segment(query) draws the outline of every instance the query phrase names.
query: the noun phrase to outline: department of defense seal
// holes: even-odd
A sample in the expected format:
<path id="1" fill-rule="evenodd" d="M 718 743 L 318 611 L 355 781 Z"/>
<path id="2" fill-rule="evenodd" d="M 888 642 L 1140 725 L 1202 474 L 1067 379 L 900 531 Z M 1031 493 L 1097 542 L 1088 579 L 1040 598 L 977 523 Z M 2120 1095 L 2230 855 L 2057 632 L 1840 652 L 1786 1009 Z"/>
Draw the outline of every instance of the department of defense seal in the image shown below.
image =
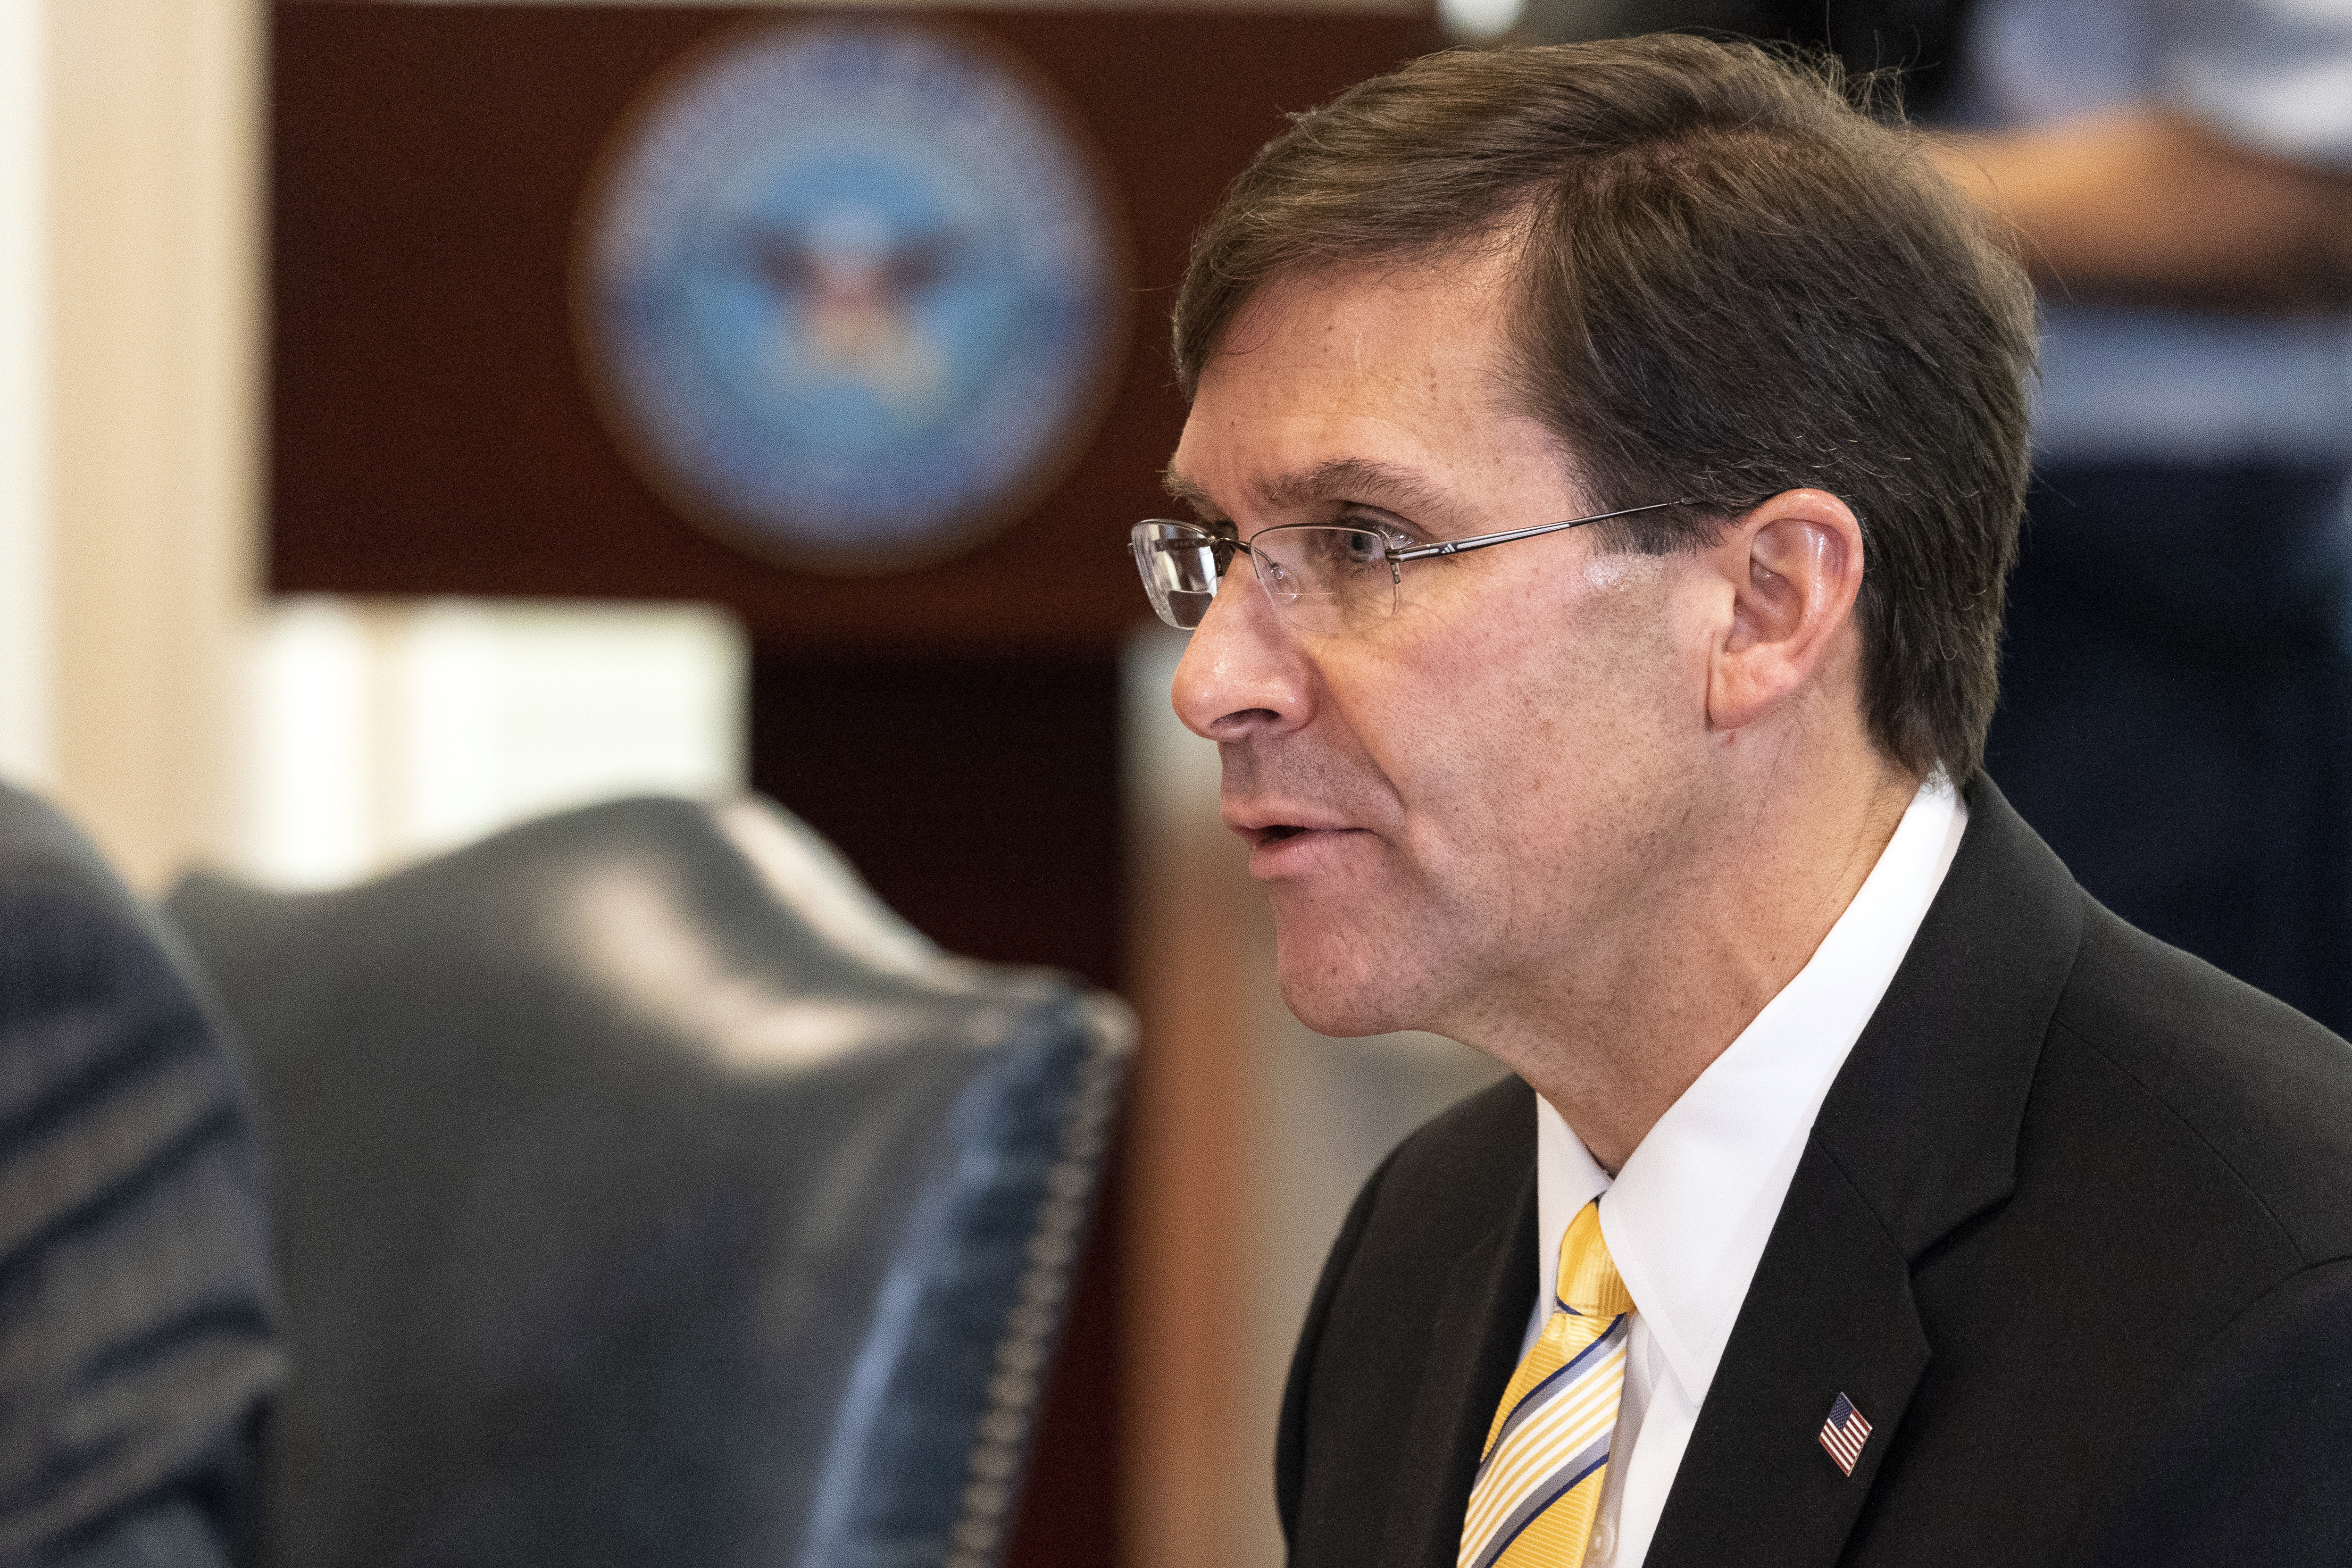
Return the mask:
<path id="1" fill-rule="evenodd" d="M 920 564 L 971 544 L 1055 479 L 1088 433 L 1124 333 L 1121 255 L 1089 159 L 1020 70 L 965 33 L 902 22 L 833 19 L 760 27 L 696 59 L 656 91 L 610 149 L 584 210 L 573 297 L 583 352 L 609 427 L 645 479 L 687 515 L 761 552 L 793 565 L 866 572 Z"/>

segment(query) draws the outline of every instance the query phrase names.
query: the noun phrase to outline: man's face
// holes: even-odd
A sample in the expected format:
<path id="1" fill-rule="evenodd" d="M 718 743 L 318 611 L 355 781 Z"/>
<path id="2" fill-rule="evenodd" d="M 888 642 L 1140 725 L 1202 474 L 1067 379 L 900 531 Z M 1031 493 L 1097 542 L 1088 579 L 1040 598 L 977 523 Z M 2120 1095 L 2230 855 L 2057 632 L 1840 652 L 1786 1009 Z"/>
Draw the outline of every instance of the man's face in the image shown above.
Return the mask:
<path id="1" fill-rule="evenodd" d="M 1705 806 L 1706 647 L 1729 613 L 1728 589 L 1690 568 L 1691 558 L 1604 552 L 1592 530 L 1574 530 L 1406 566 L 1395 616 L 1352 635 L 1308 636 L 1279 616 L 1241 555 L 1193 639 L 1173 685 L 1179 716 L 1222 748 L 1224 820 L 1252 841 L 1251 868 L 1272 896 L 1285 997 L 1309 1026 L 1345 1036 L 1417 1026 L 1468 1037 L 1527 1001 L 1573 995 L 1580 955 L 1635 932 L 1645 896 L 1681 873 L 1678 821 Z M 1231 522 L 1244 540 L 1269 525 L 1368 517 L 1426 542 L 1530 526 L 1591 512 L 1557 443 L 1536 421 L 1509 410 L 1496 374 L 1503 341 L 1501 266 L 1474 261 L 1441 268 L 1324 274 L 1270 286 L 1231 325 L 1203 374 L 1171 468 L 1171 484 L 1211 521 Z"/>

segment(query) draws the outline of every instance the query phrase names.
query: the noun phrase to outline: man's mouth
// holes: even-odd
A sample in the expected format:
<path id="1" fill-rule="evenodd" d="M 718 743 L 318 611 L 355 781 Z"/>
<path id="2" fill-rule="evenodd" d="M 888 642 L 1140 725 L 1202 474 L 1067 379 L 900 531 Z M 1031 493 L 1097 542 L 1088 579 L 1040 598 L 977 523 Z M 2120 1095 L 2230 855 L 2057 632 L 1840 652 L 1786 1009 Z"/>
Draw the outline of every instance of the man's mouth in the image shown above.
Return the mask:
<path id="1" fill-rule="evenodd" d="M 1228 826 L 1250 845 L 1255 855 L 1271 853 L 1298 841 L 1285 856 L 1305 851 L 1310 844 L 1347 836 L 1351 830 L 1335 820 L 1292 803 L 1266 803 L 1255 811 L 1229 805 L 1226 817 Z"/>
<path id="2" fill-rule="evenodd" d="M 1298 877 L 1328 868 L 1326 864 L 1336 844 L 1352 840 L 1360 829 L 1310 818 L 1306 821 L 1279 821 L 1232 824 L 1251 847 L 1251 874 L 1263 879 Z"/>

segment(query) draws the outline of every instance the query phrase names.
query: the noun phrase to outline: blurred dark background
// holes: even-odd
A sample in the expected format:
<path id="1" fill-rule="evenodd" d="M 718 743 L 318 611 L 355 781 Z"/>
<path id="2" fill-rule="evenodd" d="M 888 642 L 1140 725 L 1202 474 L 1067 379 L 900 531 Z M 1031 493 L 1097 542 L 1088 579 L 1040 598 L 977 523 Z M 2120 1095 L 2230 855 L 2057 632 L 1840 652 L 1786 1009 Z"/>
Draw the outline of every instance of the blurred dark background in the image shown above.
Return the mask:
<path id="1" fill-rule="evenodd" d="M 932 568 L 851 578 L 790 570 L 744 553 L 682 519 L 631 469 L 600 423 L 580 366 L 567 300 L 576 223 L 599 152 L 651 82 L 711 37 L 776 12 L 740 7 L 281 4 L 272 13 L 268 588 L 280 594 L 698 600 L 731 608 L 751 638 L 750 780 L 833 839 L 892 908 L 952 952 L 1061 967 L 1118 990 L 1124 976 L 1118 670 L 1122 644 L 1148 616 L 1125 548 L 1125 527 L 1164 506 L 1156 479 L 1183 419 L 1162 346 L 1165 313 L 1193 226 L 1282 118 L 1439 43 L 1433 22 L 1408 16 L 994 10 L 946 15 L 1028 60 L 1064 102 L 1108 174 L 1130 271 L 1131 325 L 1107 407 L 1063 479 L 1034 509 L 970 552 Z M 1114 1180 L 1078 1289 L 1011 1562 L 1031 1567 L 1119 1562 L 1121 1184 Z"/>

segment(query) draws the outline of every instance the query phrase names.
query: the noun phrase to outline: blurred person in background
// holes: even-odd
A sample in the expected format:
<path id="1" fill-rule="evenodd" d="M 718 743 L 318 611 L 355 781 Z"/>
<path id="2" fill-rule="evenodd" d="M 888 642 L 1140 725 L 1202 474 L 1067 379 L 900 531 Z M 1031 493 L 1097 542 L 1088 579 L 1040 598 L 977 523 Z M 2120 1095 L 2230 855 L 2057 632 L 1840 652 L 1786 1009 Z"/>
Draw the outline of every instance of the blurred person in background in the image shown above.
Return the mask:
<path id="1" fill-rule="evenodd" d="M 50 806 L 0 784 L 0 1564 L 26 1568 L 226 1568 L 257 1561 L 257 1438 L 265 1403 L 283 1370 L 274 1331 L 263 1172 L 242 1078 L 172 936 L 116 879 L 91 846 Z"/>
<path id="2" fill-rule="evenodd" d="M 2035 414 L 2036 479 L 2010 605 L 2003 698 L 1988 746 L 1988 769 L 2084 885 L 2119 913 L 2342 1030 L 2352 1028 L 2352 671 L 2346 483 L 2352 448 L 2352 5 L 2343 0 L 1981 0 L 1969 21 L 1954 87 L 1945 170 L 2009 222 L 2042 295 L 2042 379 Z"/>
<path id="3" fill-rule="evenodd" d="M 1542 44 L 1681 27 L 1834 48 L 1851 70 L 1902 66 L 1905 108 L 1917 121 L 1948 129 L 1944 171 L 2004 220 L 2042 295 L 2041 378 L 2034 421 L 2036 479 L 2010 599 L 2001 704 L 1989 741 L 1987 768 L 2088 889 L 2136 925 L 2200 955 L 2342 1031 L 2352 1027 L 2352 703 L 2346 498 L 2352 426 L 2352 0 L 1532 0 L 1514 39 Z"/>

